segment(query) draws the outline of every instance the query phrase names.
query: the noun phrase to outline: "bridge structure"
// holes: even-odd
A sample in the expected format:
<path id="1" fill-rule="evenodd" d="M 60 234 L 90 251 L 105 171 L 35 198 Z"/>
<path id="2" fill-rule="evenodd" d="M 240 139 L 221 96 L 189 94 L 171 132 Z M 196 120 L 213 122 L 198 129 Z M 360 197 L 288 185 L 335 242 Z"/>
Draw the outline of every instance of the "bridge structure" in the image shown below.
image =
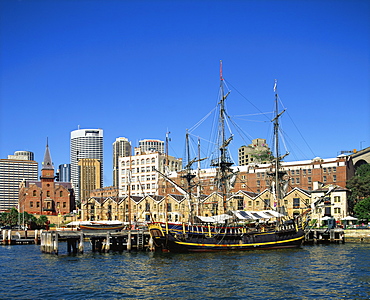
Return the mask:
<path id="1" fill-rule="evenodd" d="M 370 147 L 368 147 L 351 154 L 351 155 L 355 169 L 364 164 L 370 164 Z"/>

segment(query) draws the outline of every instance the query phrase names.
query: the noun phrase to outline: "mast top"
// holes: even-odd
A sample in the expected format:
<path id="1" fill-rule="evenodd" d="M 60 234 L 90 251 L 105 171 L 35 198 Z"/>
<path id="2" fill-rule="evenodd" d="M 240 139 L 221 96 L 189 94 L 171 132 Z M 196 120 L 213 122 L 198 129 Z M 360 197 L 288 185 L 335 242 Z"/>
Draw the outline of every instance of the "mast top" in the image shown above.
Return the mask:
<path id="1" fill-rule="evenodd" d="M 222 60 L 220 60 L 220 80 L 223 81 L 224 79 L 223 80 L 222 66 Z"/>

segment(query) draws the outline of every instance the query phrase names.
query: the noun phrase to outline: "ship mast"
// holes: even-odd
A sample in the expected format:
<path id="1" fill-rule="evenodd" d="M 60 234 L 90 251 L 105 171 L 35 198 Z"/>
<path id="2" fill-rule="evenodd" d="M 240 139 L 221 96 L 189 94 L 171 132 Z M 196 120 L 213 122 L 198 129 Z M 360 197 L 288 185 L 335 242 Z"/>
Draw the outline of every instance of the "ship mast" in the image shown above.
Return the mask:
<path id="1" fill-rule="evenodd" d="M 220 108 L 219 115 L 218 140 L 218 145 L 220 153 L 219 156 L 211 161 L 211 166 L 218 167 L 219 176 L 218 181 L 218 187 L 222 194 L 223 202 L 223 211 L 225 214 L 227 210 L 226 199 L 227 195 L 229 191 L 228 181 L 231 170 L 230 168 L 232 164 L 227 148 L 233 137 L 232 135 L 226 139 L 225 128 L 225 118 L 226 114 L 225 109 L 225 101 L 230 92 L 225 95 L 224 88 L 224 82 L 222 66 L 222 61 L 220 61 L 220 99 L 219 104 Z"/>
<path id="2" fill-rule="evenodd" d="M 192 180 L 196 175 L 192 174 L 191 171 L 192 164 L 196 161 L 194 160 L 190 160 L 190 153 L 189 134 L 187 130 L 186 135 L 186 150 L 187 164 L 184 166 L 185 174 L 181 176 L 182 178 L 186 179 L 187 183 L 187 191 L 189 210 L 189 222 L 192 223 L 194 222 L 194 210 L 192 200 L 192 195 L 191 191 L 192 187 Z"/>
<path id="3" fill-rule="evenodd" d="M 272 121 L 274 125 L 274 137 L 275 159 L 275 163 L 274 182 L 276 202 L 276 211 L 282 214 L 283 210 L 281 206 L 281 201 L 283 197 L 283 186 L 284 180 L 283 178 L 286 172 L 280 170 L 281 167 L 280 162 L 283 158 L 289 154 L 288 152 L 282 156 L 280 156 L 279 145 L 279 119 L 281 115 L 285 112 L 285 108 L 282 112 L 278 113 L 279 108 L 278 105 L 277 81 L 277 80 L 276 79 L 274 84 L 275 100 L 275 116 Z M 280 218 L 277 220 L 280 221 Z"/>

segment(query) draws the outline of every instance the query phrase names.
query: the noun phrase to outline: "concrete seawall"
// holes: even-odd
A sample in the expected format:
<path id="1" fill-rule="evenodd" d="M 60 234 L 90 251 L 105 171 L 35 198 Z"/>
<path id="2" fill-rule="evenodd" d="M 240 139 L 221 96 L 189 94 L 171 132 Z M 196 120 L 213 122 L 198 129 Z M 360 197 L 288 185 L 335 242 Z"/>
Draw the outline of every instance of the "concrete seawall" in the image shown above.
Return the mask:
<path id="1" fill-rule="evenodd" d="M 348 242 L 361 242 L 370 243 L 370 229 L 347 229 L 345 230 L 344 231 L 345 241 Z"/>

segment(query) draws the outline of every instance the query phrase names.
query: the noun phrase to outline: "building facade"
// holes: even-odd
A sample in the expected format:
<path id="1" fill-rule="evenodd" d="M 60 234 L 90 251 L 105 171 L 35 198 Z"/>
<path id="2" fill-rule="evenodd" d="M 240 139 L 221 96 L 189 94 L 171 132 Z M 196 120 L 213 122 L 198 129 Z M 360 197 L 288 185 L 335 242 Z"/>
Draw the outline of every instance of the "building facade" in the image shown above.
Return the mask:
<path id="1" fill-rule="evenodd" d="M 100 160 L 96 159 L 85 158 L 81 158 L 78 162 L 79 174 L 79 178 L 80 200 L 81 202 L 85 202 L 90 196 L 90 194 L 93 190 L 102 188 L 101 181 L 101 165 Z"/>
<path id="2" fill-rule="evenodd" d="M 33 157 L 33 153 L 28 151 L 18 151 L 13 155 L 9 155 L 7 159 L 0 159 L 0 212 L 8 210 L 12 208 L 18 208 L 19 192 L 19 186 L 23 180 L 38 180 L 38 162 L 28 159 Z M 24 152 L 26 154 L 19 154 Z"/>
<path id="3" fill-rule="evenodd" d="M 55 182 L 54 168 L 52 162 L 48 145 L 47 144 L 41 171 L 40 181 L 34 180 L 23 180 L 20 186 L 19 193 L 19 212 L 26 212 L 31 214 L 46 215 L 57 215 L 59 214 L 64 215 L 72 212 L 75 208 L 75 200 L 71 182 Z"/>
<path id="4" fill-rule="evenodd" d="M 113 185 L 114 187 L 118 187 L 119 177 L 119 166 L 120 168 L 119 162 L 119 158 L 123 157 L 127 157 L 131 155 L 132 152 L 131 147 L 131 143 L 127 140 L 129 139 L 122 137 L 118 137 L 120 138 L 116 138 L 115 142 L 113 144 Z"/>
<path id="5" fill-rule="evenodd" d="M 165 153 L 164 148 L 164 141 L 152 139 L 145 139 L 139 141 L 139 147 L 141 150 L 141 152 L 154 152 Z"/>
<path id="6" fill-rule="evenodd" d="M 76 195 L 76 200 L 80 202 L 80 189 L 79 184 L 80 180 L 79 175 L 79 170 L 78 163 L 80 159 L 88 158 L 92 159 L 96 159 L 100 161 L 100 186 L 103 186 L 103 129 L 79 129 L 71 132 L 70 141 L 70 153 L 71 175 L 71 179 Z"/>
<path id="7" fill-rule="evenodd" d="M 271 151 L 265 139 L 261 139 L 257 138 L 259 139 L 254 139 L 250 145 L 246 146 L 241 146 L 238 150 L 238 164 L 239 166 L 243 166 L 251 164 L 257 164 L 255 163 L 262 164 L 268 162 L 270 162 L 272 159 Z"/>
<path id="8" fill-rule="evenodd" d="M 181 169 L 182 160 L 172 156 L 168 156 L 160 152 L 148 151 L 144 152 L 139 148 L 135 148 L 135 156 L 120 158 L 119 183 L 120 196 L 126 195 L 130 192 L 131 195 L 154 195 L 158 194 L 158 181 L 161 176 L 158 171 L 164 174 L 171 172 L 175 172 Z"/>
<path id="9" fill-rule="evenodd" d="M 354 167 L 351 156 L 341 155 L 335 158 L 322 159 L 317 157 L 311 160 L 302 161 L 284 162 L 281 163 L 281 169 L 286 172 L 288 182 L 287 193 L 296 187 L 310 191 L 314 189 L 314 182 L 320 182 L 324 184 L 334 184 L 342 187 L 346 187 L 346 183 L 354 174 Z M 247 166 L 243 166 L 231 167 L 237 175 L 234 185 L 231 188 L 231 194 L 241 190 L 247 190 L 254 193 L 259 193 L 266 189 L 270 188 L 273 179 L 270 175 L 272 171 L 270 164 L 251 164 Z M 201 194 L 210 194 L 216 190 L 215 183 L 216 173 L 216 169 L 212 168 L 196 170 L 192 171 L 195 176 L 194 183 L 199 186 Z M 182 176 L 181 172 L 170 174 L 170 179 L 180 186 L 186 186 L 186 182 Z M 161 180 L 160 187 L 164 187 L 164 180 Z M 163 189 L 159 189 L 159 194 L 164 195 Z"/>
<path id="10" fill-rule="evenodd" d="M 60 164 L 58 168 L 58 181 L 65 182 L 71 182 L 71 165 L 69 164 Z"/>
<path id="11" fill-rule="evenodd" d="M 8 155 L 8 159 L 21 160 L 27 160 L 34 161 L 34 153 L 29 151 L 17 151 L 13 154 L 15 155 Z"/>

